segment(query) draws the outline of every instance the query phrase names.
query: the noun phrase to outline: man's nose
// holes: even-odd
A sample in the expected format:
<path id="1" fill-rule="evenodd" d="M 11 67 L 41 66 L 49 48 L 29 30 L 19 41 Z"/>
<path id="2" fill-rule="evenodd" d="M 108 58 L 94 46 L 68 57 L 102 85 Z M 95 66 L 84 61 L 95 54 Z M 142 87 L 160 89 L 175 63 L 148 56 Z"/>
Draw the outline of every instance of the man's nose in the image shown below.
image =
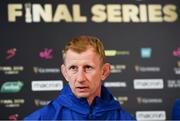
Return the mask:
<path id="1" fill-rule="evenodd" d="M 86 79 L 85 73 L 83 69 L 80 69 L 78 72 L 77 78 L 78 82 L 84 82 Z"/>

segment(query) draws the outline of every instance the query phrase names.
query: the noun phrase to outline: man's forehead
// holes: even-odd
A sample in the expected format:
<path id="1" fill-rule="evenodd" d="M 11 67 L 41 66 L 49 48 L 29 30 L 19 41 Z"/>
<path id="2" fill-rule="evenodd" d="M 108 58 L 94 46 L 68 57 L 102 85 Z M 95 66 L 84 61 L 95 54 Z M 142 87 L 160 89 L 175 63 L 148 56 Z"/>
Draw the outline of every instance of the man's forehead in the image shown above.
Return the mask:
<path id="1" fill-rule="evenodd" d="M 68 50 L 64 56 L 65 61 L 67 62 L 68 61 L 69 62 L 78 61 L 82 61 L 86 62 L 84 61 L 88 62 L 92 61 L 95 62 L 100 61 L 100 57 L 96 52 L 91 49 L 89 49 L 85 51 L 80 53 L 77 52 L 72 50 Z"/>
<path id="2" fill-rule="evenodd" d="M 70 53 L 71 54 L 72 53 L 76 53 L 81 54 L 82 53 L 89 52 L 96 53 L 95 49 L 92 47 L 90 46 L 88 47 L 84 50 L 79 51 L 77 50 L 72 48 L 68 49 L 66 53 L 64 54 Z"/>

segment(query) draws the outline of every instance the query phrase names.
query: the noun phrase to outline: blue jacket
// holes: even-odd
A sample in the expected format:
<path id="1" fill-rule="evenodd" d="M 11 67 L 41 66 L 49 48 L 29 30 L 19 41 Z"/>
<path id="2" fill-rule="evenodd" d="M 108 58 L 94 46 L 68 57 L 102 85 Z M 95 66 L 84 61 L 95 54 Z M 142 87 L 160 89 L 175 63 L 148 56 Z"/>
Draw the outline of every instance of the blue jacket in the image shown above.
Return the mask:
<path id="1" fill-rule="evenodd" d="M 100 99 L 100 97 L 96 97 L 93 102 L 91 106 L 89 106 L 87 100 L 84 98 L 78 98 L 74 96 L 69 86 L 70 85 L 68 85 L 64 87 L 64 88 L 61 92 L 61 93 L 56 99 L 52 101 L 46 106 L 38 110 L 25 118 L 24 120 L 135 120 L 135 118 L 121 108 L 119 102 L 114 100 L 113 96 L 111 95 L 107 89 L 103 86 L 102 87 L 102 94 Z"/>
<path id="2" fill-rule="evenodd" d="M 177 99 L 174 104 L 172 110 L 172 120 L 180 120 L 180 99 Z"/>

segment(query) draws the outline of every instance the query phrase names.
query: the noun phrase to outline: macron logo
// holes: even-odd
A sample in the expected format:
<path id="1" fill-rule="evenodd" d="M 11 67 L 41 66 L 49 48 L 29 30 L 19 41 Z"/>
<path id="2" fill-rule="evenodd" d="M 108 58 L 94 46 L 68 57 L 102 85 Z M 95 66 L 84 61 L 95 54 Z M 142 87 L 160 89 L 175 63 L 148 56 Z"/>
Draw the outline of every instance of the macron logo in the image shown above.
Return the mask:
<path id="1" fill-rule="evenodd" d="M 31 86 L 32 84 L 32 91 L 59 91 L 63 88 L 63 84 L 62 80 L 38 80 L 36 81 L 32 81 Z"/>
<path id="2" fill-rule="evenodd" d="M 163 89 L 164 88 L 164 84 L 163 79 L 134 79 L 134 89 Z"/>

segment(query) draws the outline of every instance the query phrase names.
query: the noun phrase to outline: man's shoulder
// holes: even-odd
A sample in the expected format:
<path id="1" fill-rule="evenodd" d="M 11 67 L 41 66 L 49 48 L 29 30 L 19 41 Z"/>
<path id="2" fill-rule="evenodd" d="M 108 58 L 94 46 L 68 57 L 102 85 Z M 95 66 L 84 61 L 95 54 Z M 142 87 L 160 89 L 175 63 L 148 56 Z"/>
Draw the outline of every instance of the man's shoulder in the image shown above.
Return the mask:
<path id="1" fill-rule="evenodd" d="M 56 112 L 57 114 L 57 111 L 61 109 L 61 105 L 59 104 L 58 106 L 57 99 L 58 98 L 55 99 L 51 101 L 46 106 L 42 107 L 29 115 L 23 119 L 26 120 L 41 120 L 39 119 L 43 120 L 50 119 L 55 116 Z"/>

